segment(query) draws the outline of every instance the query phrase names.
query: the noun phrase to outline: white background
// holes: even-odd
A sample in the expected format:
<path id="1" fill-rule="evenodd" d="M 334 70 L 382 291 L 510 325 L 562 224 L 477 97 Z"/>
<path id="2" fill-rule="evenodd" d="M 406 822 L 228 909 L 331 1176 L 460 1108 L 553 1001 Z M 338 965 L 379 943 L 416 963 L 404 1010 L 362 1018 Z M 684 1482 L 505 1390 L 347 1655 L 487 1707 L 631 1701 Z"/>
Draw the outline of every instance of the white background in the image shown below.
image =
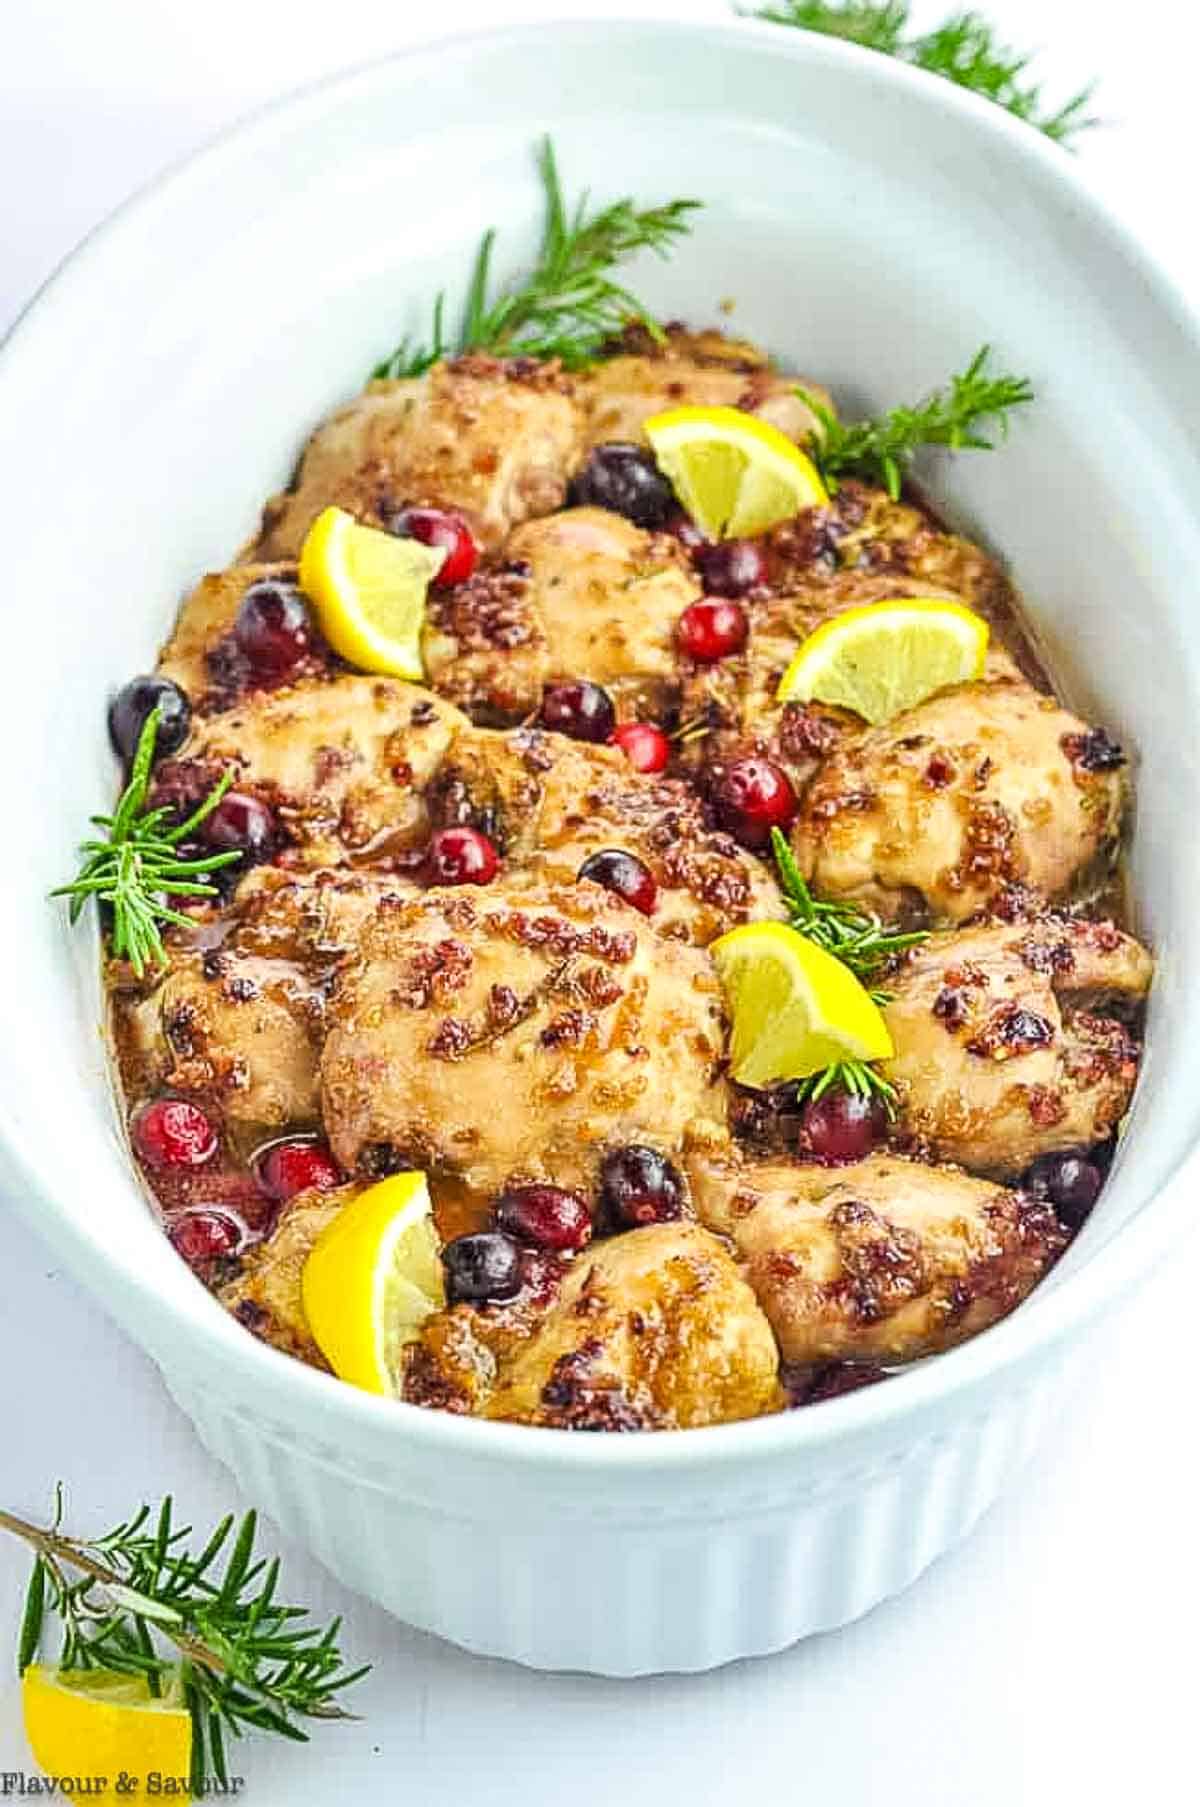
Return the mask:
<path id="1" fill-rule="evenodd" d="M 396 1624 L 345 1593 L 282 1539 L 288 1596 L 346 1616 L 345 1649 L 377 1667 L 354 1697 L 364 1723 L 320 1729 L 307 1749 L 259 1739 L 234 1751 L 251 1807 L 363 1798 L 470 1806 L 662 1807 L 665 1792 L 686 1803 L 837 1803 L 837 1807 L 1026 1807 L 1197 1799 L 1195 1625 L 1200 1617 L 1200 1539 L 1197 1535 L 1193 1240 L 1103 1338 L 1088 1399 L 966 1548 L 943 1560 L 914 1590 L 853 1627 L 765 1661 L 736 1665 L 707 1677 L 618 1683 L 537 1675 L 471 1658 Z M 74 242 L 132 189 L 247 109 L 290 88 L 429 35 L 491 22 L 604 12 L 603 0 L 441 0 L 435 9 L 399 0 L 62 0 L 8 0 L 0 67 L 0 330 Z M 200 1449 L 148 1363 L 7 1212 L 0 1216 L 0 1504 L 31 1516 L 44 1514 L 57 1476 L 69 1484 L 72 1526 L 94 1530 L 169 1488 L 200 1526 L 249 1502 Z M 986 10 L 1017 43 L 1045 46 L 1040 65 L 1054 91 L 1098 74 L 1105 126 L 1080 151 L 1114 201 L 1200 298 L 1194 141 L 1195 71 L 1200 34 L 1188 0 L 1150 0 L 1117 9 L 1092 0 L 988 0 Z M 21 1550 L 0 1545 L 0 1771 L 27 1763 L 9 1662 L 26 1570 Z M 723 17 L 722 0 L 676 0 L 675 14 Z M 64 531 L 70 532 L 70 483 L 63 484 Z M 667 11 L 626 1 L 624 14 Z"/>

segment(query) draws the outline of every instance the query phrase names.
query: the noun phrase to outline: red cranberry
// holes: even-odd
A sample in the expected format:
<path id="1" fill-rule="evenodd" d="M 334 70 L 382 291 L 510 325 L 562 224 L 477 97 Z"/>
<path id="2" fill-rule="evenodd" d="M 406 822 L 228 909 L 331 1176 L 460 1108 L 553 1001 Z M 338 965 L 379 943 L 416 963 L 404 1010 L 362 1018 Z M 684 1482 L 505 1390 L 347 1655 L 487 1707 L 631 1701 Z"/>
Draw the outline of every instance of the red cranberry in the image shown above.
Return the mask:
<path id="1" fill-rule="evenodd" d="M 390 531 L 398 536 L 412 538 L 431 548 L 443 550 L 447 556 L 432 581 L 433 587 L 443 589 L 455 586 L 465 581 L 473 574 L 478 558 L 478 546 L 465 520 L 457 512 L 429 507 L 410 507 L 402 510 L 388 524 Z"/>
<path id="2" fill-rule="evenodd" d="M 1059 1218 L 1068 1228 L 1077 1229 L 1082 1225 L 1096 1201 L 1103 1184 L 1103 1174 L 1096 1164 L 1077 1153 L 1046 1154 L 1034 1161 L 1025 1176 L 1025 1189 L 1037 1198 L 1051 1201 Z"/>
<path id="3" fill-rule="evenodd" d="M 461 1236 L 446 1244 L 442 1251 L 447 1302 L 451 1304 L 496 1302 L 511 1299 L 521 1288 L 523 1276 L 520 1247 L 510 1236 L 498 1231 L 485 1231 Z"/>
<path id="4" fill-rule="evenodd" d="M 521 1242 L 546 1250 L 559 1252 L 580 1250 L 591 1237 L 591 1220 L 587 1205 L 577 1194 L 549 1185 L 531 1185 L 508 1190 L 498 1201 L 495 1215 L 497 1226 Z"/>
<path id="5" fill-rule="evenodd" d="M 265 580 L 249 586 L 244 595 L 232 630 L 235 641 L 259 682 L 275 685 L 286 680 L 311 651 L 314 634 L 312 619 L 306 602 L 296 586 L 275 580 Z"/>
<path id="6" fill-rule="evenodd" d="M 633 443 L 607 442 L 594 447 L 583 467 L 571 484 L 569 499 L 573 505 L 601 507 L 621 515 L 645 529 L 660 528 L 677 505 L 673 489 L 646 449 Z"/>
<path id="7" fill-rule="evenodd" d="M 600 1179 L 600 1201 L 607 1225 L 614 1229 L 630 1229 L 678 1219 L 683 1213 L 683 1185 L 674 1166 L 655 1149 L 641 1145 L 629 1145 L 609 1153 L 603 1161 Z"/>
<path id="8" fill-rule="evenodd" d="M 136 1152 L 145 1165 L 153 1169 L 194 1168 L 204 1165 L 215 1155 L 218 1145 L 217 1131 L 204 1111 L 189 1101 L 170 1098 L 160 1098 L 146 1105 L 138 1114 L 132 1126 L 132 1137 Z"/>
<path id="9" fill-rule="evenodd" d="M 677 639 L 681 652 L 699 663 L 713 663 L 741 651 L 745 645 L 749 634 L 749 622 L 744 610 L 736 601 L 719 599 L 694 602 L 684 610 L 677 625 Z"/>
<path id="10" fill-rule="evenodd" d="M 612 743 L 621 749 L 635 770 L 644 773 L 658 773 L 665 769 L 670 757 L 670 743 L 666 734 L 654 724 L 643 722 L 629 722 L 617 726 L 612 736 Z"/>
<path id="11" fill-rule="evenodd" d="M 544 691 L 540 715 L 542 726 L 585 742 L 602 743 L 611 740 L 615 727 L 615 710 L 610 695 L 601 687 L 587 679 L 552 686 Z"/>
<path id="12" fill-rule="evenodd" d="M 269 1196 L 279 1201 L 287 1201 L 301 1193 L 312 1190 L 327 1191 L 341 1184 L 341 1174 L 328 1149 L 320 1142 L 304 1139 L 275 1143 L 260 1158 L 257 1171 L 260 1183 Z"/>
<path id="13" fill-rule="evenodd" d="M 197 1207 L 175 1213 L 168 1226 L 168 1236 L 176 1250 L 190 1265 L 197 1266 L 221 1257 L 238 1253 L 250 1240 L 248 1228 L 242 1220 L 224 1208 Z"/>
<path id="14" fill-rule="evenodd" d="M 167 679 L 156 675 L 143 675 L 130 680 L 117 694 L 110 706 L 108 714 L 109 733 L 115 751 L 127 764 L 132 761 L 145 722 L 153 709 L 158 707 L 159 719 L 154 748 L 155 760 L 175 753 L 187 738 L 191 719 L 191 708 L 187 696 L 179 686 Z"/>
<path id="15" fill-rule="evenodd" d="M 818 1161 L 829 1164 L 838 1164 L 865 1159 L 884 1132 L 887 1113 L 879 1099 L 865 1098 L 842 1090 L 829 1090 L 820 1099 L 806 1104 L 801 1117 L 801 1144 Z"/>
<path id="16" fill-rule="evenodd" d="M 580 867 L 577 878 L 603 885 L 646 916 L 652 913 L 657 903 L 657 885 L 652 873 L 640 859 L 622 849 L 604 849 L 589 856 Z"/>
<path id="17" fill-rule="evenodd" d="M 690 555 L 695 556 L 713 544 L 691 516 L 680 510 L 670 516 L 664 524 L 665 530 L 673 535 Z"/>
<path id="18" fill-rule="evenodd" d="M 276 823 L 272 811 L 257 798 L 237 791 L 228 791 L 202 825 L 202 833 L 208 844 L 219 851 L 235 851 L 242 854 L 248 864 L 262 863 L 273 855 L 276 841 Z"/>
<path id="19" fill-rule="evenodd" d="M 426 882 L 432 885 L 451 886 L 465 884 L 486 885 L 493 879 L 499 867 L 499 856 L 493 843 L 482 833 L 470 827 L 458 826 L 439 830 L 432 836 L 425 853 L 422 870 Z"/>
<path id="20" fill-rule="evenodd" d="M 720 825 L 747 849 L 760 850 L 768 845 L 772 828 L 786 829 L 796 813 L 797 801 L 791 784 L 783 770 L 772 762 L 758 756 L 749 756 L 732 763 L 722 775 L 716 788 L 714 803 Z"/>
<path id="21" fill-rule="evenodd" d="M 767 562 L 761 547 L 753 541 L 733 539 L 710 546 L 698 555 L 697 560 L 705 590 L 711 595 L 727 597 L 741 597 L 767 582 L 768 574 Z"/>

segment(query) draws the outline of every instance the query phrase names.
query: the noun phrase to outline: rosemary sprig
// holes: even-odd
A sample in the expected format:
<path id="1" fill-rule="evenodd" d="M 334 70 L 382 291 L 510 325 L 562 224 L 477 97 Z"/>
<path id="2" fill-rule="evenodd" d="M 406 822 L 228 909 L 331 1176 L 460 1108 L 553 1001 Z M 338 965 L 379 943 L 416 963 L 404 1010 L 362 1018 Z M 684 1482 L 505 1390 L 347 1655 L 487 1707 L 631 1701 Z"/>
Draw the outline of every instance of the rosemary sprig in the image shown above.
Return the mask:
<path id="1" fill-rule="evenodd" d="M 485 232 L 475 258 L 458 332 L 447 335 L 445 292 L 436 298 L 428 341 L 406 338 L 371 372 L 376 379 L 421 375 L 441 358 L 474 350 L 498 355 L 561 359 L 566 368 L 579 368 L 594 358 L 604 343 L 632 321 L 640 324 L 659 340 L 663 328 L 632 293 L 614 279 L 614 270 L 642 249 L 666 256 L 675 240 L 690 230 L 689 214 L 701 204 L 684 198 L 641 210 L 627 197 L 590 214 L 586 192 L 569 210 L 563 195 L 552 143 L 547 137 L 538 150 L 538 167 L 545 195 L 545 218 L 538 262 L 523 278 L 492 291 L 491 266 L 496 230 Z"/>
<path id="2" fill-rule="evenodd" d="M 1041 86 L 1028 78 L 1032 58 L 1003 44 L 987 21 L 973 9 L 954 13 L 939 26 L 923 34 L 908 36 L 910 7 L 907 0 L 786 0 L 762 8 L 754 16 L 768 21 L 833 36 L 897 58 L 981 95 L 1061 145 L 1098 122 L 1086 110 L 1095 89 L 1091 82 L 1060 107 L 1050 111 L 1044 106 Z"/>
<path id="3" fill-rule="evenodd" d="M 159 925 L 167 923 L 187 925 L 188 917 L 166 904 L 165 896 L 198 897 L 214 895 L 217 889 L 205 877 L 242 857 L 234 850 L 199 858 L 181 856 L 177 848 L 213 810 L 231 784 L 232 774 L 226 773 L 199 807 L 181 824 L 168 828 L 169 808 L 145 809 L 161 712 L 155 706 L 142 728 L 127 784 L 112 816 L 92 816 L 92 825 L 105 831 L 105 838 L 86 839 L 79 848 L 82 864 L 74 881 L 55 888 L 49 895 L 70 897 L 69 921 L 76 924 L 89 896 L 112 910 L 111 946 L 114 957 L 127 959 L 140 978 L 149 965 L 166 963 Z"/>
<path id="4" fill-rule="evenodd" d="M 847 966 L 868 991 L 876 1005 L 886 1004 L 890 994 L 875 983 L 891 959 L 928 939 L 925 931 L 894 932 L 885 928 L 877 915 L 851 903 L 816 899 L 798 867 L 785 836 L 777 829 L 772 829 L 771 846 L 791 926 Z M 895 1093 L 890 1083 L 870 1064 L 858 1061 L 835 1063 L 799 1083 L 798 1100 L 814 1102 L 834 1087 L 863 1097 L 880 1096 L 890 1116 L 894 1115 Z"/>
<path id="5" fill-rule="evenodd" d="M 996 443 L 995 433 L 1007 434 L 1009 409 L 1031 402 L 1035 396 L 1029 380 L 1006 374 L 992 374 L 987 367 L 991 347 L 982 346 L 965 370 L 952 376 L 949 385 L 935 390 L 913 407 L 898 407 L 868 420 L 847 424 L 803 388 L 798 393 L 818 419 L 822 431 L 809 448 L 828 488 L 835 493 L 840 475 L 852 474 L 883 485 L 894 501 L 899 497 L 906 469 L 921 446 L 942 446 L 952 450 L 992 450 Z"/>
<path id="6" fill-rule="evenodd" d="M 48 1610 L 58 1617 L 61 1632 L 60 1667 L 102 1668 L 145 1677 L 153 1695 L 178 1681 L 193 1720 L 192 1788 L 199 1794 L 207 1756 L 219 1781 L 228 1784 L 224 1738 L 251 1730 L 270 1730 L 297 1742 L 309 1739 L 301 1720 L 351 1718 L 334 1697 L 368 1672 L 369 1665 L 347 1672 L 337 1645 L 340 1619 L 323 1629 L 307 1623 L 307 1609 L 276 1601 L 280 1562 L 255 1557 L 256 1515 L 250 1511 L 236 1528 L 232 1515 L 223 1519 L 197 1554 L 182 1546 L 192 1527 L 175 1525 L 172 1499 L 165 1498 L 155 1516 L 148 1505 L 101 1537 L 81 1540 L 61 1531 L 62 1494 L 58 1488 L 53 1525 L 43 1528 L 0 1510 L 0 1527 L 21 1538 L 36 1552 L 17 1653 L 20 1673 L 36 1658 Z M 213 1569 L 222 1551 L 228 1551 L 220 1580 Z"/>

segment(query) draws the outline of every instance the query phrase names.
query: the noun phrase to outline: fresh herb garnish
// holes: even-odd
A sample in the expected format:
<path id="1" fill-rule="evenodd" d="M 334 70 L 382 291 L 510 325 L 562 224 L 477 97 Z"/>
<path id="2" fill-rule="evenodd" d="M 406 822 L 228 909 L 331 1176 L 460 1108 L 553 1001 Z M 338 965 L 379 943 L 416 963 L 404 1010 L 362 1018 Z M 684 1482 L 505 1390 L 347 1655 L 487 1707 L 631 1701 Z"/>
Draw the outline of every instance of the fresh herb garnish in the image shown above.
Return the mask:
<path id="1" fill-rule="evenodd" d="M 973 9 L 955 13 L 932 31 L 908 36 L 910 8 L 906 0 L 781 0 L 752 14 L 760 19 L 839 38 L 888 55 L 942 77 L 989 100 L 1061 145 L 1098 122 L 1086 112 L 1095 88 L 1090 83 L 1055 111 L 1045 109 L 1040 85 L 1028 79 L 1032 58 L 1002 44 L 987 21 Z"/>
<path id="2" fill-rule="evenodd" d="M 255 1557 L 256 1515 L 250 1511 L 236 1528 L 232 1515 L 222 1520 L 197 1555 L 182 1547 L 192 1528 L 174 1526 L 172 1500 L 167 1496 L 153 1520 L 148 1505 L 100 1538 L 78 1539 L 61 1532 L 62 1497 L 59 1489 L 54 1524 L 42 1528 L 0 1510 L 0 1527 L 24 1539 L 36 1552 L 20 1635 L 17 1669 L 22 1672 L 36 1657 L 48 1610 L 58 1618 L 62 1635 L 59 1666 L 68 1669 L 103 1669 L 143 1676 L 156 1697 L 178 1678 L 192 1719 L 192 1788 L 199 1794 L 209 1760 L 218 1781 L 228 1784 L 224 1739 L 251 1730 L 272 1731 L 296 1741 L 308 1741 L 301 1719 L 349 1718 L 334 1696 L 367 1673 L 369 1666 L 345 1672 L 337 1642 L 340 1619 L 323 1629 L 306 1623 L 308 1610 L 275 1601 L 280 1562 Z M 212 1574 L 217 1557 L 228 1549 L 221 1579 Z"/>
<path id="3" fill-rule="evenodd" d="M 854 475 L 883 485 L 894 501 L 899 498 L 906 469 L 917 451 L 924 446 L 941 446 L 953 450 L 991 450 L 1008 428 L 1008 411 L 1035 399 L 1030 381 L 1007 374 L 994 375 L 986 369 L 991 347 L 984 345 L 963 372 L 953 375 L 948 386 L 935 390 L 913 407 L 899 407 L 867 420 L 846 424 L 816 398 L 801 388 L 797 392 L 817 418 L 823 431 L 808 447 L 831 494 L 837 490 L 839 475 Z M 992 420 L 997 424 L 985 432 L 984 425 Z"/>
<path id="4" fill-rule="evenodd" d="M 875 983 L 891 960 L 928 939 L 925 931 L 896 932 L 886 929 L 877 915 L 852 903 L 816 899 L 799 870 L 787 840 L 779 829 L 772 829 L 771 846 L 791 926 L 848 967 L 878 1006 L 887 1003 L 890 994 Z M 797 1091 L 800 1102 L 817 1100 L 834 1087 L 866 1097 L 877 1095 L 882 1098 L 890 1115 L 894 1114 L 894 1088 L 871 1064 L 857 1061 L 839 1062 L 802 1081 Z"/>
<path id="5" fill-rule="evenodd" d="M 227 772 L 200 806 L 178 826 L 167 827 L 171 812 L 166 806 L 146 811 L 160 712 L 157 705 L 149 714 L 140 734 L 127 785 L 112 816 L 92 816 L 92 825 L 105 831 L 105 839 L 88 839 L 80 845 L 81 866 L 76 879 L 51 891 L 51 897 L 69 896 L 71 924 L 77 922 L 89 896 L 112 909 L 111 945 L 114 957 L 127 959 L 139 978 L 150 964 L 166 964 L 159 924 L 187 924 L 188 918 L 165 901 L 167 896 L 196 897 L 215 895 L 217 890 L 204 877 L 242 857 L 234 850 L 199 858 L 181 857 L 178 848 L 214 809 L 233 779 Z"/>
<path id="6" fill-rule="evenodd" d="M 445 292 L 436 297 L 428 342 L 406 338 L 371 373 L 376 379 L 421 375 L 442 358 L 474 351 L 509 357 L 558 358 L 570 370 L 594 360 L 604 343 L 633 321 L 661 341 L 663 330 L 642 303 L 613 277 L 615 269 L 640 251 L 651 250 L 665 257 L 675 239 L 690 231 L 689 214 L 702 204 L 686 198 L 641 210 L 627 197 L 590 214 L 586 192 L 570 210 L 564 201 L 552 143 L 547 137 L 538 151 L 538 166 L 545 193 L 545 218 L 539 260 L 525 276 L 492 292 L 491 263 L 496 236 L 494 228 L 484 234 L 475 258 L 459 329 L 447 336 Z"/>

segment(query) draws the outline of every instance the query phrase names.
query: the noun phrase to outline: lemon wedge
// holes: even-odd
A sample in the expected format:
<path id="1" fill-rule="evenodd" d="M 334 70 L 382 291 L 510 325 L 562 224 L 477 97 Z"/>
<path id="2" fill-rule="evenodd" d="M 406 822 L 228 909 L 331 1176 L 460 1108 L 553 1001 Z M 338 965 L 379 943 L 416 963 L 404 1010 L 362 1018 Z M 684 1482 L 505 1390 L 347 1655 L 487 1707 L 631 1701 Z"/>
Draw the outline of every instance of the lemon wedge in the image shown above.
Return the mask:
<path id="1" fill-rule="evenodd" d="M 440 1247 L 424 1174 L 405 1171 L 364 1190 L 341 1211 L 320 1235 L 305 1263 L 301 1278 L 303 1307 L 311 1333 L 335 1373 L 343 1380 L 376 1394 L 395 1395 L 402 1347 L 415 1338 L 424 1319 L 445 1303 Z"/>
<path id="2" fill-rule="evenodd" d="M 343 509 L 328 507 L 316 518 L 305 537 L 299 564 L 299 586 L 315 607 L 323 634 L 336 652 L 360 670 L 420 681 L 424 675 L 420 645 L 428 587 L 446 558 L 446 551 L 362 525 Z"/>
<path id="3" fill-rule="evenodd" d="M 825 622 L 803 642 L 781 679 L 777 693 L 779 702 L 816 700 L 850 709 L 872 724 L 884 723 L 945 686 L 977 679 L 983 672 L 990 631 L 984 619 L 957 602 L 936 598 L 911 598 L 853 608 Z"/>
<path id="4" fill-rule="evenodd" d="M 33 1757 L 49 1777 L 106 1776 L 115 1780 L 123 1771 L 140 1783 L 136 1790 L 123 1795 L 124 1800 L 145 1800 L 144 1783 L 152 1770 L 171 1778 L 187 1778 L 191 1763 L 192 1725 L 177 1677 L 160 1697 L 152 1696 L 146 1678 L 104 1669 L 70 1670 L 33 1663 L 24 1672 L 21 1685 L 24 1726 Z"/>
<path id="5" fill-rule="evenodd" d="M 670 479 L 684 507 L 710 539 L 756 535 L 810 507 L 828 504 L 829 497 L 814 464 L 786 435 L 765 420 L 736 408 L 689 406 L 658 414 L 645 421 L 645 430 L 660 467 Z"/>
<path id="6" fill-rule="evenodd" d="M 849 968 L 795 930 L 775 921 L 745 924 L 721 936 L 710 948 L 733 1018 L 729 1068 L 735 1081 L 758 1089 L 780 1081 L 804 1078 L 842 1060 L 869 1061 L 891 1057 L 894 1047 L 879 1009 Z"/>

